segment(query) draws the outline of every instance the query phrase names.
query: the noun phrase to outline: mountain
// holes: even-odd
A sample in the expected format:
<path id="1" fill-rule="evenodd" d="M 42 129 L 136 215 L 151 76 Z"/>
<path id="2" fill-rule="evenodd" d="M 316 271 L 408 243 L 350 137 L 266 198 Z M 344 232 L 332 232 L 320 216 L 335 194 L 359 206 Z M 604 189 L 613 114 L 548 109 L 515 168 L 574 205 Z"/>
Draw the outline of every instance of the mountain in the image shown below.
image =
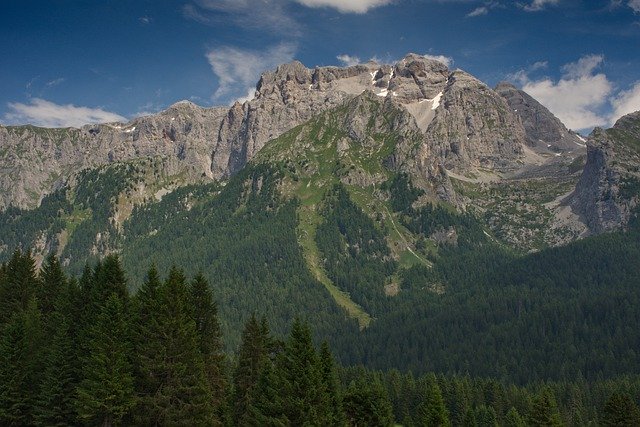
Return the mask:
<path id="1" fill-rule="evenodd" d="M 109 124 L 53 130 L 25 126 L 3 128 L 2 183 L 6 208 L 0 214 L 0 260 L 7 260 L 15 247 L 31 247 L 38 262 L 52 251 L 74 275 L 106 254 L 118 252 L 129 275 L 129 288 L 137 289 L 152 262 L 165 275 L 174 264 L 202 272 L 214 288 L 228 351 L 237 347 L 242 323 L 252 311 L 267 316 L 276 335 L 285 332 L 291 318 L 302 315 L 313 323 L 318 337 L 328 338 L 343 362 L 456 372 L 472 369 L 475 373 L 521 379 L 618 373 L 589 343 L 597 343 L 597 348 L 615 348 L 621 370 L 635 371 L 632 349 L 638 338 L 633 330 L 612 338 L 608 333 L 634 318 L 638 272 L 635 210 L 638 194 L 631 178 L 637 176 L 638 115 L 626 117 L 610 130 L 595 130 L 585 145 L 536 100 L 504 83 L 494 90 L 462 70 L 450 70 L 442 63 L 411 54 L 392 66 L 370 63 L 346 68 L 324 67 L 311 70 L 294 61 L 262 75 L 253 100 L 232 106 L 204 109 L 183 101 L 156 115 L 138 118 L 127 124 Z M 606 206 L 615 188 L 619 216 L 607 217 L 611 226 L 598 228 L 591 206 Z M 535 349 L 560 347 L 571 342 L 571 357 L 554 359 Z M 624 308 L 602 324 L 596 321 L 614 303 Z M 503 372 L 491 361 L 500 358 L 511 371 Z M 559 303 L 572 307 L 556 316 Z M 488 345 L 497 336 L 501 345 Z M 589 235 L 627 229 L 599 236 Z"/>

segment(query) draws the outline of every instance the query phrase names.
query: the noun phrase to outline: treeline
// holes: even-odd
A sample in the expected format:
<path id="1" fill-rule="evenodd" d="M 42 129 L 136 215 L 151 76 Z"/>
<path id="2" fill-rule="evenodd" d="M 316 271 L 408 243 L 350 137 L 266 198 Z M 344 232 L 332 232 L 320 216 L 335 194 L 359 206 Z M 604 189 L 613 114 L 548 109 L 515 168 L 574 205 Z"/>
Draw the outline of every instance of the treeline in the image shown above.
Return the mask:
<path id="1" fill-rule="evenodd" d="M 87 267 L 79 280 L 67 277 L 55 256 L 48 257 L 38 273 L 32 255 L 16 251 L 9 262 L 0 266 L 0 425 L 301 425 L 388 426 L 393 424 L 437 426 L 456 425 L 472 426 L 577 425 L 593 424 L 638 426 L 640 422 L 637 400 L 640 395 L 640 378 L 624 378 L 602 382 L 551 383 L 528 388 L 509 385 L 493 380 L 427 375 L 415 378 L 411 373 L 371 371 L 361 367 L 337 368 L 326 341 L 317 350 L 308 324 L 295 319 L 285 340 L 271 335 L 267 321 L 252 315 L 244 325 L 241 342 L 235 357 L 224 355 L 217 309 L 210 286 L 201 274 L 188 281 L 183 272 L 173 267 L 163 281 L 153 266 L 149 269 L 146 280 L 136 295 L 129 295 L 124 272 L 116 255 L 107 257 L 92 268 Z"/>

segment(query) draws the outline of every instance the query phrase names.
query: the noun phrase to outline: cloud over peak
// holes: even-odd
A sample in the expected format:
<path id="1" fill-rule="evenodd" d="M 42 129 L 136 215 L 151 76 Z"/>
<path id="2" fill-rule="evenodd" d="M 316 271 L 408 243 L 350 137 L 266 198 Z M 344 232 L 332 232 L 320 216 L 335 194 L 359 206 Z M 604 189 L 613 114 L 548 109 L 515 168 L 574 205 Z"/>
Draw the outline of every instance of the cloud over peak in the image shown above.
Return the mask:
<path id="1" fill-rule="evenodd" d="M 128 120 L 126 118 L 115 113 L 109 112 L 99 108 L 94 108 L 77 106 L 70 104 L 62 105 L 38 98 L 32 98 L 29 104 L 19 103 L 8 103 L 8 106 L 11 111 L 5 114 L 4 119 L 7 123 L 16 124 L 31 124 L 44 127 L 80 127 L 86 124 L 114 122 L 123 122 Z"/>
<path id="2" fill-rule="evenodd" d="M 298 3 L 312 8 L 327 7 L 335 9 L 342 13 L 356 13 L 360 14 L 365 13 L 372 9 L 386 5 L 391 4 L 394 0 L 294 0 Z"/>

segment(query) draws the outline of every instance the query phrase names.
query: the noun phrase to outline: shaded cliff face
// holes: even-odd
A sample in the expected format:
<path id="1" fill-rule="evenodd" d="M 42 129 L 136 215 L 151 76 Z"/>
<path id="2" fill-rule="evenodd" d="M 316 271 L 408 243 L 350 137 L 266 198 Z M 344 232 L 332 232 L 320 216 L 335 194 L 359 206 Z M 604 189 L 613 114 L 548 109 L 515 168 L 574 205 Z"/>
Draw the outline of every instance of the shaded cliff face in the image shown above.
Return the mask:
<path id="1" fill-rule="evenodd" d="M 592 233 L 598 233 L 625 228 L 640 199 L 640 111 L 623 117 L 617 121 L 613 128 L 606 130 L 596 128 L 588 138 L 587 161 L 581 177 L 569 201 L 574 211 L 580 214 Z"/>
<path id="2" fill-rule="evenodd" d="M 545 107 L 525 92 L 506 82 L 501 82 L 496 86 L 495 91 L 505 99 L 510 108 L 520 119 L 525 130 L 526 144 L 532 147 L 549 148 L 556 151 L 561 150 L 575 150 L 581 148 L 585 143 L 574 133 L 569 131 L 560 120 L 556 117 Z"/>

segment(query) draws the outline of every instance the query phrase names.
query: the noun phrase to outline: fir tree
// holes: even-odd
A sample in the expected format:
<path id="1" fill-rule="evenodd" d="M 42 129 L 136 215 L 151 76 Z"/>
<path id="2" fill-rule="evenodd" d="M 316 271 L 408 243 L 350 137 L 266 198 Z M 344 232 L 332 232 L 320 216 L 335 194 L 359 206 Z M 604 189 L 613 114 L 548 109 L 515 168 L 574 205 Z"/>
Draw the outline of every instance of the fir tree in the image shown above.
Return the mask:
<path id="1" fill-rule="evenodd" d="M 638 407 L 631 397 L 628 394 L 619 392 L 614 392 L 607 400 L 603 409 L 600 422 L 604 426 L 618 426 L 623 427 L 640 426 L 640 411 Z"/>
<path id="2" fill-rule="evenodd" d="M 172 268 L 167 279 L 160 289 L 157 304 L 153 302 L 154 274 L 149 274 L 150 278 L 145 288 L 147 302 L 141 301 L 139 309 L 144 312 L 143 306 L 150 310 L 146 323 L 138 325 L 141 334 L 137 338 L 144 340 L 137 343 L 140 368 L 140 396 L 142 423 L 152 425 L 174 425 L 184 423 L 184 419 L 195 425 L 210 425 L 213 421 L 213 412 L 211 404 L 211 394 L 206 378 L 202 356 L 198 348 L 198 337 L 189 304 L 189 295 L 184 274 L 176 268 Z M 155 316 L 153 312 L 153 307 L 157 307 Z"/>
<path id="3" fill-rule="evenodd" d="M 39 389 L 41 373 L 42 335 L 42 328 L 40 314 L 34 297 L 24 311 L 15 313 L 3 329 L 0 344 L 0 425 L 16 426 L 31 425 L 35 422 L 33 416 Z"/>
<path id="4" fill-rule="evenodd" d="M 224 400 L 225 383 L 224 372 L 224 359 L 221 334 L 217 307 L 208 283 L 202 274 L 198 274 L 192 282 L 190 290 L 190 297 L 198 340 L 199 348 L 203 358 L 207 380 L 212 394 L 212 405 L 221 419 Z"/>
<path id="5" fill-rule="evenodd" d="M 40 284 L 38 298 L 38 302 L 41 312 L 45 317 L 54 311 L 56 302 L 61 294 L 65 294 L 67 279 L 55 254 L 51 253 L 45 260 L 41 268 L 40 275 Z"/>
<path id="6" fill-rule="evenodd" d="M 321 345 L 319 357 L 319 366 L 324 395 L 324 408 L 322 411 L 324 415 L 324 421 L 329 425 L 340 425 L 344 424 L 344 415 L 342 411 L 340 392 L 333 359 L 328 343 L 325 340 Z"/>
<path id="7" fill-rule="evenodd" d="M 516 409 L 517 408 L 511 407 L 507 413 L 505 419 L 505 424 L 504 422 L 505 427 L 526 427 L 526 424 L 522 417 Z"/>
<path id="8" fill-rule="evenodd" d="M 23 253 L 16 249 L 6 266 L 4 278 L 0 283 L 0 325 L 7 322 L 15 313 L 26 310 L 31 300 L 38 295 L 39 287 L 39 283 L 36 276 L 35 262 L 32 257 L 30 252 Z"/>
<path id="9" fill-rule="evenodd" d="M 446 426 L 450 425 L 448 413 L 443 399 L 441 390 L 436 380 L 435 375 L 431 374 L 427 379 L 427 383 L 424 392 L 424 399 L 418 408 L 422 425 L 429 426 Z"/>
<path id="10" fill-rule="evenodd" d="M 343 397 L 343 408 L 347 423 L 347 425 L 356 427 L 375 426 L 389 426 L 393 424 L 393 414 L 392 407 L 382 384 L 376 375 L 372 378 L 360 378 L 350 383 Z"/>
<path id="11" fill-rule="evenodd" d="M 268 327 L 265 322 L 259 324 L 253 313 L 246 323 L 243 331 L 241 345 L 237 357 L 237 362 L 233 377 L 233 392 L 231 405 L 233 409 L 233 419 L 236 424 L 243 424 L 243 420 L 247 416 L 253 394 L 253 390 L 256 386 L 260 377 L 261 372 L 267 360 L 267 348 L 269 339 L 268 332 Z"/>
<path id="12" fill-rule="evenodd" d="M 548 387 L 544 387 L 534 399 L 528 416 L 528 423 L 533 426 L 561 426 L 563 425 L 552 390 Z"/>
<path id="13" fill-rule="evenodd" d="M 119 296 L 114 293 L 107 301 L 97 318 L 96 323 L 90 330 L 88 343 L 89 355 L 83 362 L 82 373 L 83 379 L 77 389 L 76 409 L 80 418 L 87 423 L 107 426 L 116 425 L 128 414 L 135 404 L 132 367 L 129 361 L 130 347 L 128 329 L 123 304 Z"/>
<path id="14" fill-rule="evenodd" d="M 478 427 L 498 427 L 498 422 L 496 413 L 493 407 L 491 406 L 480 405 L 476 410 L 476 414 L 475 417 Z"/>

